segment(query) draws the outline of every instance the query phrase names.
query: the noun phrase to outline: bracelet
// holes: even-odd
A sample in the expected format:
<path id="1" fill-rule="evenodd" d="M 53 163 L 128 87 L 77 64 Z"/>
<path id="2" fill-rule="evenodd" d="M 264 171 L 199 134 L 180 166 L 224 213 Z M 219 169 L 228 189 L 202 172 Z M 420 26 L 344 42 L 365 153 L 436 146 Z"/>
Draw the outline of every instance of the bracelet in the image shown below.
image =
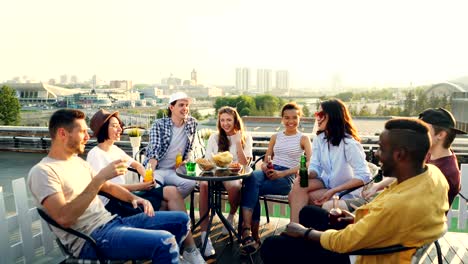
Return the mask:
<path id="1" fill-rule="evenodd" d="M 304 239 L 307 240 L 311 231 L 314 229 L 312 228 L 308 228 L 304 233 Z"/>

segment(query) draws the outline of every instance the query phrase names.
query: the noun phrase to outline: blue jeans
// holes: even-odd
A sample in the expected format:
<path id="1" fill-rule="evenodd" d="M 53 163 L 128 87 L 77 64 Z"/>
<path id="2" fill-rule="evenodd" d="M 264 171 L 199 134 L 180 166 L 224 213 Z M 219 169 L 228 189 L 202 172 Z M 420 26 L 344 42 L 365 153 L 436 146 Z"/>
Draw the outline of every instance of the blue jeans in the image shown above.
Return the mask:
<path id="1" fill-rule="evenodd" d="M 251 176 L 244 179 L 243 182 L 244 186 L 242 192 L 242 198 L 241 205 L 243 209 L 253 210 L 252 221 L 255 222 L 260 222 L 260 209 L 259 196 L 267 194 L 284 195 L 288 195 L 292 187 L 294 175 L 290 175 L 285 177 L 273 180 L 268 179 L 263 171 L 259 170 L 253 172 Z M 274 165 L 274 170 L 282 171 L 289 169 L 285 167 L 277 165 Z"/>
<path id="2" fill-rule="evenodd" d="M 153 263 L 179 263 L 179 246 L 185 239 L 190 229 L 189 218 L 185 212 L 167 211 L 157 211 L 154 217 L 149 217 L 143 213 L 123 218 L 117 217 L 108 223 L 98 228 L 91 233 L 91 237 L 94 238 L 104 257 L 109 259 L 120 260 L 134 259 L 139 260 L 151 259 Z M 87 241 L 81 251 L 79 258 L 96 259 L 96 253 Z"/>

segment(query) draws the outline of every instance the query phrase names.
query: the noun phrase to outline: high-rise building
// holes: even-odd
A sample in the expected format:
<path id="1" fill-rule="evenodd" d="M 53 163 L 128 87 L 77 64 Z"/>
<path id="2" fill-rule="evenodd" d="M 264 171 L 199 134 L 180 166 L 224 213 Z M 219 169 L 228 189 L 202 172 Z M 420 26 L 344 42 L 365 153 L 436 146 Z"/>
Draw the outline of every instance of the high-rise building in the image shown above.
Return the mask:
<path id="1" fill-rule="evenodd" d="M 68 75 L 64 74 L 65 75 L 61 75 L 60 78 L 60 83 L 63 84 L 67 84 L 68 82 Z"/>
<path id="2" fill-rule="evenodd" d="M 77 84 L 78 82 L 78 77 L 76 75 L 72 75 L 70 79 L 70 82 L 73 84 Z"/>
<path id="3" fill-rule="evenodd" d="M 236 68 L 236 89 L 240 92 L 244 93 L 248 91 L 250 87 L 250 69 L 245 67 L 243 68 Z"/>
<path id="4" fill-rule="evenodd" d="M 281 90 L 289 92 L 290 87 L 289 86 L 289 72 L 286 70 L 279 70 L 281 71 L 276 71 L 276 88 L 277 90 Z"/>
<path id="5" fill-rule="evenodd" d="M 261 93 L 268 93 L 271 91 L 272 83 L 272 70 L 270 69 L 258 69 L 257 72 L 257 91 Z"/>
<path id="6" fill-rule="evenodd" d="M 197 85 L 197 73 L 194 68 L 191 73 L 191 79 L 190 84 L 193 85 Z"/>

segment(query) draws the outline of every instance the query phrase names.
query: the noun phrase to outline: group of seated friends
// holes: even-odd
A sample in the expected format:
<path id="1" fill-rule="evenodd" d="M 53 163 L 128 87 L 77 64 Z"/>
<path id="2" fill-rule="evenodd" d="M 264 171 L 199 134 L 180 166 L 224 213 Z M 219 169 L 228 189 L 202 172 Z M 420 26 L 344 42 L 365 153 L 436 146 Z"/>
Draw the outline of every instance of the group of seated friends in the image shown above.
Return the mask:
<path id="1" fill-rule="evenodd" d="M 435 240 L 446 231 L 446 212 L 460 188 L 460 174 L 456 157 L 450 147 L 456 135 L 464 132 L 455 128 L 455 120 L 450 112 L 442 108 L 425 110 L 418 118 L 397 118 L 387 121 L 379 139 L 379 148 L 376 153 L 385 179 L 365 190 L 358 189 L 342 197 L 338 204 L 343 213 L 336 222 L 330 223 L 329 216 L 333 196 L 351 188 L 361 186 L 372 180 L 365 153 L 347 107 L 338 98 L 321 102 L 318 110 L 315 114 L 317 134 L 313 141 L 298 130 L 302 111 L 295 102 L 285 103 L 280 112 L 284 130 L 272 135 L 260 170 L 241 180 L 223 182 L 228 194 L 230 209 L 228 220 L 232 225 L 237 219 L 236 213 L 241 206 L 242 220 L 240 254 L 252 254 L 261 249 L 261 257 L 265 263 L 349 263 L 347 252 L 368 248 L 379 248 L 398 244 L 416 248 Z M 192 153 L 198 125 L 196 119 L 189 115 L 189 107 L 193 100 L 184 93 L 178 92 L 170 95 L 167 117 L 156 120 L 151 128 L 145 161 L 141 164 L 115 145 L 123 132 L 123 124 L 118 113 L 100 109 L 90 120 L 90 127 L 99 144 L 90 150 L 85 161 L 77 155 L 84 153 L 86 143 L 90 139 L 85 114 L 79 110 L 63 109 L 56 111 L 50 118 L 49 131 L 52 142 L 49 154 L 29 171 L 28 185 L 36 202 L 58 223 L 90 235 L 96 242 L 104 258 L 120 260 L 128 259 L 149 260 L 155 263 L 205 263 L 204 257 L 214 256 L 215 252 L 209 236 L 203 253 L 197 248 L 193 238 L 184 200 L 194 189 L 196 182 L 176 176 L 176 156 L 181 154 L 185 162 Z M 241 118 L 235 108 L 225 106 L 218 110 L 217 131 L 209 137 L 205 156 L 228 150 L 233 156 L 233 161 L 248 166 L 252 161 L 252 137 L 246 132 Z M 259 233 L 260 209 L 259 197 L 266 194 L 289 195 L 290 221 L 282 235 L 267 238 L 262 244 Z M 96 259 L 96 254 L 90 244 L 66 232 L 53 228 L 54 232 L 77 258 Z M 357 257 L 357 263 L 410 263 L 414 249 L 391 254 Z M 151 182 L 126 183 L 127 166 L 134 168 L 143 176 L 147 165 L 153 169 L 155 178 L 161 185 Z M 298 177 L 300 155 L 305 155 L 308 168 L 308 187 L 301 187 Z M 200 216 L 208 212 L 208 188 L 206 182 L 200 182 Z M 207 220 L 201 223 L 201 238 L 204 242 L 207 235 Z M 111 200 L 98 193 L 103 192 L 117 198 Z M 273 169 L 266 162 L 271 157 Z"/>

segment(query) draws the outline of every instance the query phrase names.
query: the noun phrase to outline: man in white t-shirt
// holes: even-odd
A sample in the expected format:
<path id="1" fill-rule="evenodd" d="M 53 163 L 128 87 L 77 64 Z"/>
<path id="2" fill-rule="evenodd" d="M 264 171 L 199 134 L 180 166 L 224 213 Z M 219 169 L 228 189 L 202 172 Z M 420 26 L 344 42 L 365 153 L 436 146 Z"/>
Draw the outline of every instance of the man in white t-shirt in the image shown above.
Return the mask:
<path id="1" fill-rule="evenodd" d="M 107 180 L 126 173 L 126 163 L 120 159 L 113 162 L 96 174 L 86 162 L 77 155 L 84 152 L 85 145 L 89 138 L 84 113 L 78 110 L 62 109 L 55 112 L 49 120 L 49 130 L 52 140 L 51 148 L 48 155 L 30 170 L 28 180 L 28 185 L 38 206 L 42 206 L 49 215 L 57 222 L 64 227 L 69 227 L 90 235 L 97 243 L 104 257 L 108 259 L 150 259 L 154 262 L 163 263 L 179 263 L 179 246 L 189 231 L 189 219 L 185 212 L 159 212 L 155 215 L 153 208 L 147 200 L 134 195 L 124 188 Z M 113 215 L 106 210 L 97 195 L 98 191 L 104 191 L 121 200 L 143 207 L 145 213 L 123 218 Z M 95 252 L 89 243 L 66 232 L 53 228 L 54 232 L 64 245 L 68 247 L 74 256 L 82 258 L 96 258 Z"/>

